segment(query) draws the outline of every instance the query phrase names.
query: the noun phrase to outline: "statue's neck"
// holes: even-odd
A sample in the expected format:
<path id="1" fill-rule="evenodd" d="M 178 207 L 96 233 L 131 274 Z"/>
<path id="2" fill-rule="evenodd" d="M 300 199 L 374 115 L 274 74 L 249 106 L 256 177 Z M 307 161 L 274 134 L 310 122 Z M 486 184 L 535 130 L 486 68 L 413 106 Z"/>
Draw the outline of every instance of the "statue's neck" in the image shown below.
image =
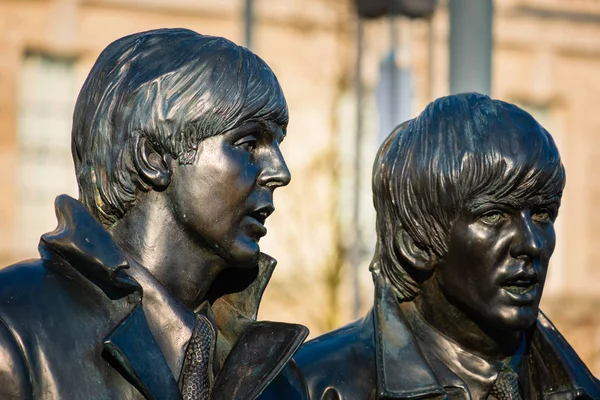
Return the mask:
<path id="1" fill-rule="evenodd" d="M 416 309 L 426 322 L 466 350 L 491 362 L 497 362 L 512 356 L 518 349 L 521 344 L 524 332 L 516 330 L 507 330 L 499 331 L 476 322 L 460 309 L 448 301 L 435 282 L 435 276 L 421 285 L 421 293 L 414 301 Z"/>
<path id="2" fill-rule="evenodd" d="M 207 248 L 201 244 L 197 238 L 190 237 L 182 227 L 173 218 L 168 204 L 164 204 L 166 200 L 160 193 L 151 191 L 141 196 L 138 202 L 125 216 L 109 229 L 113 238 L 125 253 L 127 257 L 131 258 L 148 270 L 170 293 L 192 309 L 199 305 L 203 300 L 216 276 L 221 272 L 225 265 L 224 261 Z"/>

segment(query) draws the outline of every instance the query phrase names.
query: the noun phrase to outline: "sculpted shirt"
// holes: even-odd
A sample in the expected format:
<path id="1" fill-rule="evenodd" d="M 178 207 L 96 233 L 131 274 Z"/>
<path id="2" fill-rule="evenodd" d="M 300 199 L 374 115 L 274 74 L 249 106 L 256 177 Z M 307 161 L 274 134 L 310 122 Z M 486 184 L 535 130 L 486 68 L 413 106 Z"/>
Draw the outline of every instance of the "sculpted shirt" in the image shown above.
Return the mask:
<path id="1" fill-rule="evenodd" d="M 412 330 L 420 333 L 416 337 L 425 358 L 431 367 L 441 385 L 445 387 L 459 386 L 470 395 L 471 399 L 486 399 L 502 367 L 506 363 L 510 365 L 513 370 L 520 371 L 521 361 L 526 350 L 526 341 L 524 337 L 519 348 L 514 356 L 501 362 L 492 363 L 466 350 L 427 323 L 416 309 L 413 303 L 402 303 L 401 308 Z"/>

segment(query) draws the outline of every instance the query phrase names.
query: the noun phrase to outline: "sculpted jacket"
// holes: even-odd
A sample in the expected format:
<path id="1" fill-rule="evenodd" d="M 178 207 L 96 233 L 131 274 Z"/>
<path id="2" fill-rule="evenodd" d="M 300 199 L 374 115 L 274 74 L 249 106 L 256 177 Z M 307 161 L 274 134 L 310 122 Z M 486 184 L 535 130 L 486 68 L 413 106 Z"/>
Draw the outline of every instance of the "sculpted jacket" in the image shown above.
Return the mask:
<path id="1" fill-rule="evenodd" d="M 39 249 L 42 258 L 23 262 L 0 270 L 0 399 L 152 399 L 161 400 L 180 399 L 179 378 L 182 366 L 174 362 L 185 351 L 197 316 L 176 300 L 157 281 L 144 293 L 138 282 L 128 274 L 129 262 L 110 236 L 79 202 L 67 196 L 59 196 L 56 203 L 58 229 L 41 237 Z M 262 393 L 264 399 L 305 399 L 305 389 L 290 359 L 307 335 L 307 329 L 299 325 L 271 322 L 256 322 L 256 315 L 260 298 L 275 266 L 275 261 L 263 254 L 257 268 L 234 276 L 220 287 L 223 295 L 210 305 L 206 302 L 194 312 L 207 317 L 218 337 L 206 357 L 211 360 L 211 399 L 255 399 Z M 151 331 L 143 303 L 149 301 L 164 321 L 159 336 Z M 265 387 L 279 374 L 277 379 L 264 393 Z M 188 337 L 183 342 L 173 337 Z"/>
<path id="2" fill-rule="evenodd" d="M 450 399 L 468 400 L 472 398 L 467 387 L 461 379 L 446 368 L 444 376 L 434 374 L 434 366 L 429 364 L 404 315 L 396 297 L 382 277 L 375 274 L 375 306 L 363 319 L 305 343 L 294 357 L 304 377 L 312 400 L 351 400 Z M 542 399 L 549 400 L 600 399 L 600 386 L 584 364 L 548 319 L 540 312 L 532 332 L 529 350 L 522 362 L 528 362 L 529 392 L 523 394 L 527 400 Z M 445 370 L 436 365 L 436 370 Z"/>

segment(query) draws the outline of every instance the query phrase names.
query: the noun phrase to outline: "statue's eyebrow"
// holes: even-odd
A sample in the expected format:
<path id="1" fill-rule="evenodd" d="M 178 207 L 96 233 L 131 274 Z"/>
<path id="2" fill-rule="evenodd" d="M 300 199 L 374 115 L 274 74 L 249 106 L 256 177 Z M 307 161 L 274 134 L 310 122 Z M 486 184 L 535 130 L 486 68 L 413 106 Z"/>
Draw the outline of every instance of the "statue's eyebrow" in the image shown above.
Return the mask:
<path id="1" fill-rule="evenodd" d="M 544 195 L 539 195 L 528 198 L 526 201 L 529 205 L 537 206 L 548 205 L 555 205 L 559 206 L 560 204 L 560 196 L 556 195 L 552 196 Z"/>
<path id="2" fill-rule="evenodd" d="M 267 120 L 258 120 L 263 130 L 264 131 L 270 134 L 273 139 L 277 139 L 279 143 L 286 137 L 286 132 L 280 125 L 273 121 Z"/>
<path id="3" fill-rule="evenodd" d="M 470 200 L 465 203 L 465 207 L 471 212 L 476 212 L 489 205 L 493 206 L 494 205 L 505 206 L 516 209 L 524 206 L 532 206 L 553 205 L 560 206 L 560 197 L 556 196 L 536 195 L 525 198 L 521 196 L 508 196 L 500 198 L 490 195 L 485 195 Z"/>
<path id="4" fill-rule="evenodd" d="M 476 198 L 469 200 L 465 203 L 465 207 L 472 212 L 476 212 L 485 207 L 491 205 L 503 206 L 507 206 L 513 208 L 517 208 L 524 203 L 510 196 L 499 198 L 495 196 L 489 195 L 485 195 L 483 196 L 479 196 Z"/>
<path id="5" fill-rule="evenodd" d="M 236 127 L 233 128 L 223 133 L 231 132 L 235 133 L 237 137 L 237 135 L 246 135 L 251 133 L 256 129 L 265 130 L 260 122 L 261 121 L 253 120 L 249 120 Z"/>

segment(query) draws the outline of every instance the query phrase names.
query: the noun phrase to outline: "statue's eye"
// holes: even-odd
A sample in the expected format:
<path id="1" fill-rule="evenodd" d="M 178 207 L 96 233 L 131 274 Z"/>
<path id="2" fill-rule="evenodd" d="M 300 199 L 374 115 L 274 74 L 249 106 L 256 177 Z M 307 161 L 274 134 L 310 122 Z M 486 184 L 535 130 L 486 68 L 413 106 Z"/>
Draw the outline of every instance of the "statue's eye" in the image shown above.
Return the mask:
<path id="1" fill-rule="evenodd" d="M 253 135 L 247 135 L 240 139 L 233 144 L 237 147 L 241 147 L 247 151 L 251 152 L 255 150 L 257 146 L 257 140 L 255 136 Z"/>
<path id="2" fill-rule="evenodd" d="M 503 220 L 506 219 L 506 215 L 502 212 L 497 210 L 495 210 L 487 212 L 477 219 L 484 223 L 489 225 L 493 225 L 498 223 Z"/>
<path id="3" fill-rule="evenodd" d="M 536 221 L 541 222 L 547 223 L 552 221 L 552 215 L 550 211 L 546 209 L 541 209 L 539 210 L 535 210 L 532 214 L 532 219 Z"/>

